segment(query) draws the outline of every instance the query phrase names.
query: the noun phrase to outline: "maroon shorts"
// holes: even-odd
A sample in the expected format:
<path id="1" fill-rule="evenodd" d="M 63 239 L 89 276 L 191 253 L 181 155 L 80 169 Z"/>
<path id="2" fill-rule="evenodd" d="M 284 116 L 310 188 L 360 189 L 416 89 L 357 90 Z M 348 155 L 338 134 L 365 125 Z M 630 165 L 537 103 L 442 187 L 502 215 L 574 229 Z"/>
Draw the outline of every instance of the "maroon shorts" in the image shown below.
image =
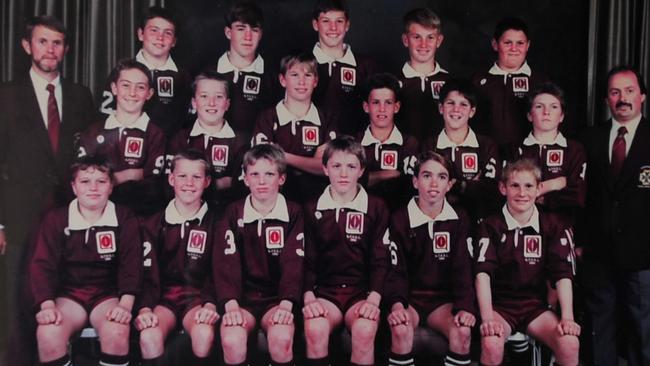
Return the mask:
<path id="1" fill-rule="evenodd" d="M 341 311 L 344 316 L 348 309 L 358 302 L 368 297 L 368 290 L 352 286 L 337 286 L 327 287 L 317 286 L 314 290 L 315 295 L 331 302 L 337 306 Z"/>
<path id="2" fill-rule="evenodd" d="M 200 290 L 192 287 L 182 286 L 171 286 L 163 289 L 159 306 L 160 305 L 170 309 L 174 314 L 179 322 L 182 322 L 182 320 L 188 311 L 198 305 L 202 305 L 201 293 Z"/>
<path id="3" fill-rule="evenodd" d="M 416 292 L 411 292 L 409 296 L 409 305 L 413 307 L 419 315 L 420 319 L 420 324 L 426 324 L 427 319 L 430 314 L 436 309 L 444 304 L 453 302 L 452 301 L 451 297 L 447 298 L 447 297 L 434 296 L 433 293 L 426 292 L 422 291 Z"/>
<path id="4" fill-rule="evenodd" d="M 502 316 L 512 329 L 512 332 L 519 332 L 526 333 L 528 325 L 535 319 L 543 313 L 549 310 L 545 303 L 545 302 L 539 299 L 529 298 L 531 299 L 511 299 L 504 301 L 495 302 L 492 309 Z"/>
<path id="5" fill-rule="evenodd" d="M 56 296 L 70 299 L 80 304 L 86 311 L 89 316 L 91 311 L 100 303 L 110 298 L 117 298 L 118 295 L 115 289 L 109 289 L 93 286 L 82 286 L 80 287 L 64 287 L 62 291 Z"/>

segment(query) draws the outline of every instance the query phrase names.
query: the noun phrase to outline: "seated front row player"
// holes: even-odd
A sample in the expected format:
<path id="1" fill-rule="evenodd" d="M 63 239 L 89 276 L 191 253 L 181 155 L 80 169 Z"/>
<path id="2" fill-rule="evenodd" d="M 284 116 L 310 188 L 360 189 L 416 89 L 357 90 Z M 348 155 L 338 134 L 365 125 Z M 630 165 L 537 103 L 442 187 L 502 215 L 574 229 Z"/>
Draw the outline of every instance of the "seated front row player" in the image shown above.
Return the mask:
<path id="1" fill-rule="evenodd" d="M 135 298 L 140 292 L 142 276 L 142 248 L 137 219 L 128 208 L 113 204 L 109 199 L 113 185 L 111 168 L 105 162 L 93 157 L 84 157 L 71 166 L 71 186 L 76 197 L 68 206 L 55 209 L 49 212 L 42 221 L 36 241 L 34 254 L 30 262 L 30 285 L 35 301 L 34 308 L 38 325 L 36 332 L 39 359 L 42 364 L 53 366 L 72 365 L 68 353 L 68 341 L 89 322 L 99 336 L 101 352 L 100 365 L 129 365 L 129 336 L 131 313 Z"/>
<path id="2" fill-rule="evenodd" d="M 465 212 L 449 204 L 445 197 L 456 182 L 452 163 L 441 155 L 428 150 L 419 156 L 412 182 L 418 193 L 407 205 L 392 215 L 390 229 L 391 268 L 386 283 L 387 304 L 391 311 L 387 318 L 391 332 L 391 346 L 390 365 L 415 365 L 412 353 L 414 330 L 421 322 L 429 327 L 442 333 L 449 340 L 449 349 L 444 361 L 445 365 L 470 365 L 470 353 L 471 329 L 475 324 L 475 300 L 472 282 L 472 260 L 467 244 L 471 221 Z"/>
<path id="3" fill-rule="evenodd" d="M 247 337 L 258 326 L 266 333 L 272 365 L 293 365 L 294 312 L 301 299 L 304 249 L 303 216 L 301 206 L 287 201 L 279 191 L 286 178 L 286 161 L 283 151 L 274 144 L 263 144 L 254 147 L 243 156 L 244 182 L 251 192 L 247 197 L 231 204 L 226 210 L 218 228 L 218 243 L 213 252 L 213 272 L 220 312 L 222 316 L 221 329 L 221 341 L 226 365 L 246 365 Z"/>
<path id="4" fill-rule="evenodd" d="M 144 366 L 163 365 L 162 359 L 166 337 L 176 328 L 179 321 L 191 339 L 192 349 L 195 359 L 193 365 L 206 365 L 214 339 L 214 325 L 218 320 L 211 267 L 216 225 L 216 213 L 201 198 L 205 188 L 210 186 L 210 166 L 201 152 L 189 150 L 176 155 L 172 160 L 168 182 L 173 188 L 175 195 L 164 210 L 146 219 L 143 225 L 145 279 L 138 314 L 134 322 L 136 329 L 140 331 L 140 345 Z"/>
<path id="5" fill-rule="evenodd" d="M 480 326 L 481 342 L 481 365 L 499 365 L 503 361 L 504 345 L 509 335 L 518 332 L 526 333 L 551 348 L 559 365 L 568 366 L 578 365 L 580 326 L 574 321 L 572 285 L 573 269 L 573 245 L 570 232 L 556 216 L 539 211 L 535 205 L 541 179 L 540 169 L 531 160 L 523 159 L 508 164 L 504 169 L 499 186 L 500 192 L 507 198 L 502 212 L 487 218 L 480 224 L 474 246 L 476 292 L 482 321 Z M 546 302 L 547 280 L 556 287 L 561 311 L 559 315 L 548 309 Z"/>
<path id="6" fill-rule="evenodd" d="M 322 159 L 323 169 L 330 183 L 318 200 L 308 203 L 305 208 L 306 243 L 304 308 L 303 308 L 305 335 L 307 346 L 307 365 L 329 365 L 328 342 L 330 333 L 344 323 L 351 332 L 352 346 L 351 365 L 369 365 L 374 363 L 374 343 L 380 317 L 380 301 L 388 265 L 387 232 L 389 212 L 381 199 L 368 194 L 357 182 L 364 172 L 365 156 L 363 148 L 348 135 L 328 142 Z"/>

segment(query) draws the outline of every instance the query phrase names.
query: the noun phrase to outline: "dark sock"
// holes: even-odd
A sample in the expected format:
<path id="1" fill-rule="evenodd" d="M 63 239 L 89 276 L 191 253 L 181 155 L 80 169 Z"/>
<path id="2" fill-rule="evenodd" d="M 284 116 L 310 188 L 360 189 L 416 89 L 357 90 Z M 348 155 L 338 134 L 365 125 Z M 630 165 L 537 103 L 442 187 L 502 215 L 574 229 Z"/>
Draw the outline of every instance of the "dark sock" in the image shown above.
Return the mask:
<path id="1" fill-rule="evenodd" d="M 208 366 L 210 358 L 209 355 L 206 357 L 199 357 L 195 355 L 193 355 L 193 365 L 196 366 Z"/>
<path id="2" fill-rule="evenodd" d="M 326 356 L 322 358 L 313 359 L 307 358 L 305 361 L 305 366 L 329 366 L 330 364 L 329 356 Z"/>
<path id="3" fill-rule="evenodd" d="M 293 360 L 291 360 L 287 362 L 282 363 L 271 360 L 270 365 L 271 366 L 292 366 L 294 365 Z"/>
<path id="4" fill-rule="evenodd" d="M 390 352 L 388 361 L 388 365 L 391 366 L 414 366 L 415 364 L 414 360 L 413 355 L 412 353 L 402 354 L 398 354 L 391 352 Z"/>
<path id="5" fill-rule="evenodd" d="M 444 365 L 447 366 L 465 366 L 470 365 L 471 361 L 470 354 L 458 354 L 451 351 L 448 351 L 446 356 L 444 360 Z"/>
<path id="6" fill-rule="evenodd" d="M 99 366 L 124 366 L 129 364 L 129 355 L 112 355 L 101 352 L 100 357 Z"/>
<path id="7" fill-rule="evenodd" d="M 228 364 L 224 362 L 224 365 L 227 366 L 248 366 L 248 362 L 246 361 L 244 361 L 244 362 L 236 364 Z"/>
<path id="8" fill-rule="evenodd" d="M 373 364 L 365 365 L 357 364 L 353 362 L 349 362 L 351 363 L 348 365 L 353 366 L 374 366 L 374 362 Z"/>
<path id="9" fill-rule="evenodd" d="M 508 354 L 511 365 L 521 365 L 530 364 L 531 360 L 531 348 L 529 343 L 526 339 L 525 341 L 511 341 L 506 343 L 509 350 Z"/>
<path id="10" fill-rule="evenodd" d="M 71 366 L 72 364 L 70 358 L 68 354 L 65 354 L 65 355 L 58 359 L 46 362 L 39 363 L 43 366 Z"/>
<path id="11" fill-rule="evenodd" d="M 152 359 L 143 359 L 141 362 L 141 366 L 164 366 L 162 358 L 162 356 L 157 357 Z"/>

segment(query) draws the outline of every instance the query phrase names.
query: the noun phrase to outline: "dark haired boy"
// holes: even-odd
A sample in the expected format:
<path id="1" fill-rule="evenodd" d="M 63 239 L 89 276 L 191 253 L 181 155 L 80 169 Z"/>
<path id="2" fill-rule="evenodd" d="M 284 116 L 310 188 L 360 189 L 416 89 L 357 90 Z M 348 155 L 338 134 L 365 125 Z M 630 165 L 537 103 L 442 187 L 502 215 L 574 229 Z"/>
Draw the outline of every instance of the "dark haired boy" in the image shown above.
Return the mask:
<path id="1" fill-rule="evenodd" d="M 319 82 L 313 97 L 314 102 L 318 107 L 327 111 L 334 110 L 341 114 L 342 120 L 340 127 L 341 133 L 354 136 L 365 127 L 360 107 L 362 103 L 361 94 L 361 88 L 366 79 L 375 73 L 377 68 L 373 60 L 363 56 L 353 53 L 351 46 L 343 41 L 350 27 L 349 9 L 345 0 L 318 0 L 313 12 L 312 27 L 318 34 L 318 41 L 313 48 L 312 52 L 318 63 Z"/>
<path id="2" fill-rule="evenodd" d="M 439 91 L 449 77 L 448 72 L 442 68 L 436 60 L 436 54 L 443 41 L 442 26 L 439 16 L 427 8 L 416 8 L 405 14 L 403 18 L 404 29 L 402 36 L 402 43 L 408 49 L 409 59 L 401 69 L 400 81 L 402 86 L 401 97 L 402 106 L 396 122 L 400 129 L 414 136 L 421 142 L 432 134 L 442 129 L 442 119 L 438 111 Z"/>
<path id="3" fill-rule="evenodd" d="M 503 19 L 496 25 L 491 43 L 493 49 L 497 54 L 497 59 L 494 64 L 489 70 L 476 73 L 472 77 L 472 82 L 477 89 L 481 98 L 478 109 L 480 113 L 473 122 L 472 126 L 477 131 L 493 138 L 504 155 L 514 145 L 519 143 L 531 129 L 526 118 L 526 96 L 540 82 L 546 81 L 547 77 L 537 72 L 533 72 L 526 59 L 530 45 L 530 33 L 527 25 L 522 19 L 509 17 Z"/>
<path id="4" fill-rule="evenodd" d="M 191 77 L 187 71 L 177 66 L 171 55 L 171 49 L 176 45 L 178 23 L 172 12 L 162 7 L 156 6 L 149 8 L 138 27 L 137 32 L 138 41 L 142 42 L 142 47 L 136 55 L 135 60 L 146 66 L 152 79 L 154 93 L 152 97 L 145 105 L 144 110 L 155 124 L 163 130 L 165 136 L 169 137 L 181 128 L 185 122 L 189 111 L 189 105 L 191 94 Z M 108 116 L 116 109 L 114 97 L 110 90 L 110 79 L 101 97 L 100 112 Z"/>
<path id="5" fill-rule="evenodd" d="M 224 33 L 229 42 L 229 50 L 220 57 L 217 63 L 217 72 L 232 81 L 231 98 L 230 108 L 226 116 L 237 134 L 242 134 L 245 138 L 250 136 L 258 114 L 263 109 L 272 105 L 275 80 L 274 73 L 269 71 L 268 65 L 257 51 L 263 32 L 263 12 L 256 3 L 249 1 L 240 1 L 232 5 L 225 17 L 225 24 Z"/>

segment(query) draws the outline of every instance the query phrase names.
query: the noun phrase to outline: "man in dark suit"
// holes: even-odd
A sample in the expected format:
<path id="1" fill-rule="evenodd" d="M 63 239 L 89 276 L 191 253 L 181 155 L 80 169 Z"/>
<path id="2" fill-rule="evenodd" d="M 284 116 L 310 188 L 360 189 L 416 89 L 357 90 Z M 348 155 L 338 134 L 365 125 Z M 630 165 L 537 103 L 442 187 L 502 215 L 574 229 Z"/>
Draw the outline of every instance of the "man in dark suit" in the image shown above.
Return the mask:
<path id="1" fill-rule="evenodd" d="M 7 325 L 10 318 L 14 322 L 23 307 L 16 300 L 18 292 L 25 292 L 26 275 L 24 267 L 29 238 L 36 228 L 41 214 L 48 209 L 66 202 L 69 187 L 68 170 L 73 158 L 75 136 L 86 128 L 95 114 L 91 94 L 87 88 L 61 78 L 59 68 L 67 48 L 64 25 L 54 17 L 40 16 L 28 21 L 21 45 L 31 59 L 31 67 L 28 76 L 0 86 L 0 252 L 4 253 L 3 274 L 3 289 L 0 297 L 7 307 L 0 316 L 0 334 L 14 328 Z M 12 347 L 12 354 L 19 353 Z M 15 338 L 16 334 L 12 332 L 11 339 Z"/>
<path id="2" fill-rule="evenodd" d="M 618 365 L 617 342 L 620 336 L 628 336 L 625 340 L 628 365 L 650 365 L 650 232 L 648 228 L 650 224 L 650 123 L 640 114 L 646 97 L 646 87 L 639 73 L 630 67 L 616 67 L 608 73 L 606 98 L 612 117 L 607 123 L 588 131 L 585 141 L 588 156 L 587 165 L 587 200 L 583 224 L 576 237 L 582 243 L 582 275 L 586 293 L 585 303 L 591 326 L 590 338 L 592 363 L 598 365 Z M 619 313 L 625 315 L 624 321 L 618 318 Z"/>

